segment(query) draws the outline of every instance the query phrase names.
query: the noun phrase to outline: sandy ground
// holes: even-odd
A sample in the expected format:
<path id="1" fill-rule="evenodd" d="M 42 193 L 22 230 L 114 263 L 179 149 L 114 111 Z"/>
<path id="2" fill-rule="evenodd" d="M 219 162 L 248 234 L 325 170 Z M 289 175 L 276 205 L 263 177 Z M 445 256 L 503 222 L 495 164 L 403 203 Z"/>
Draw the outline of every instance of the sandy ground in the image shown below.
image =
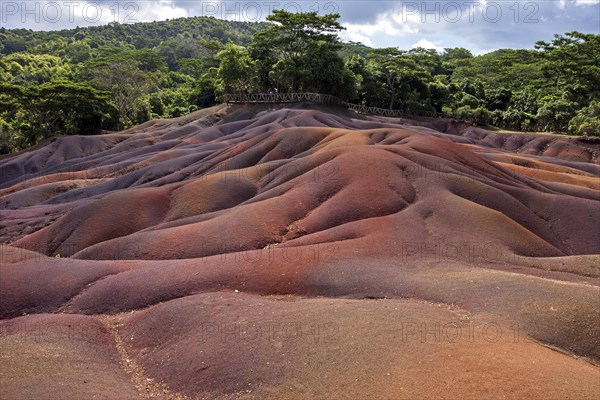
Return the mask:
<path id="1" fill-rule="evenodd" d="M 345 110 L 304 104 L 286 108 L 262 106 L 219 106 L 172 120 L 152 121 L 120 133 L 53 138 L 27 151 L 0 159 L 0 399 L 418 399 L 600 399 L 600 145 L 575 138 L 487 131 L 451 120 L 410 120 L 360 116 Z"/>

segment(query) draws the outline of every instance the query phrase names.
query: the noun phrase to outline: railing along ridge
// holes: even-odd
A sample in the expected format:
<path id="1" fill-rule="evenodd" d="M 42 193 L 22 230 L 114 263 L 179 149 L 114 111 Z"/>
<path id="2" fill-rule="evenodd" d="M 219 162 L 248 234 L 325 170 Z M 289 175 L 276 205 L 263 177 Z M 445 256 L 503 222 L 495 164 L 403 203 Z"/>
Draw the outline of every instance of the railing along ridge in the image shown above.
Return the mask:
<path id="1" fill-rule="evenodd" d="M 237 94 L 225 94 L 221 97 L 224 103 L 291 103 L 307 101 L 323 104 L 334 104 L 341 105 L 358 113 L 363 114 L 378 115 L 392 117 L 424 116 L 427 117 L 440 118 L 447 117 L 444 113 L 422 110 L 407 111 L 401 110 L 393 110 L 356 104 L 345 102 L 335 96 L 325 94 L 313 93 L 259 93 L 251 94 L 239 93 Z"/>

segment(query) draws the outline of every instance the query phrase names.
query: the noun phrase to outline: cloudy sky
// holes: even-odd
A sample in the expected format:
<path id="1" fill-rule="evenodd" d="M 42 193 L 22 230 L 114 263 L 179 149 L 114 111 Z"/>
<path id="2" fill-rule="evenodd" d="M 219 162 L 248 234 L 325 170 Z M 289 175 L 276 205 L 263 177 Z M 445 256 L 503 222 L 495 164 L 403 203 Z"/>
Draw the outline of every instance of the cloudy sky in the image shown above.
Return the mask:
<path id="1" fill-rule="evenodd" d="M 212 16 L 223 19 L 251 21 L 264 20 L 272 9 L 285 9 L 289 11 L 318 11 L 322 13 L 338 12 L 341 16 L 341 22 L 347 28 L 341 35 L 344 40 L 361 42 L 372 47 L 394 46 L 404 49 L 419 46 L 441 50 L 448 47 L 465 47 L 477 54 L 488 52 L 499 48 L 532 48 L 536 40 L 551 40 L 554 33 L 563 33 L 575 30 L 582 32 L 600 34 L 600 0 L 538 0 L 534 1 L 512 0 L 491 0 L 351 1 L 214 1 L 158 0 L 136 1 L 96 0 L 14 1 L 0 0 L 0 25 L 7 28 L 25 28 L 37 30 L 48 30 L 104 24 L 114 21 L 126 23 L 161 20 L 190 16 Z"/>

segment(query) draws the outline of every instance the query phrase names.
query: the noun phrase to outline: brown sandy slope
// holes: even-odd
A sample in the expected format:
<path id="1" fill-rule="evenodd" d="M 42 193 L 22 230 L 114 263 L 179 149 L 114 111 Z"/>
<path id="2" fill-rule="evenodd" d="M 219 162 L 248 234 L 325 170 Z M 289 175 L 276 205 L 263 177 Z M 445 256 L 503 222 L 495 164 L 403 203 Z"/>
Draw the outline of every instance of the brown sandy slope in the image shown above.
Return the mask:
<path id="1" fill-rule="evenodd" d="M 25 152 L 0 158 L 0 399 L 88 398 L 243 399 L 337 399 L 488 398 L 579 399 L 600 397 L 600 144 L 557 136 L 495 133 L 450 120 L 406 120 L 361 116 L 339 109 L 302 105 L 286 107 L 219 106 L 176 119 L 150 122 L 116 134 L 54 138 Z"/>

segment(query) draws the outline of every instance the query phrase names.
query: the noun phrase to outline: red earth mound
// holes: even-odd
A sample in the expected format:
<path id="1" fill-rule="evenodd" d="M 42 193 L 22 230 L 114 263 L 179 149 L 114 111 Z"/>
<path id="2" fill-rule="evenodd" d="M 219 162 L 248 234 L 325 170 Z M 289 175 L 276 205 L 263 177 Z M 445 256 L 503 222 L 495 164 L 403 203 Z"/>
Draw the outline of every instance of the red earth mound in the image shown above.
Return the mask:
<path id="1" fill-rule="evenodd" d="M 600 396 L 600 185 L 599 144 L 566 137 L 491 132 L 449 120 L 409 120 L 361 116 L 342 109 L 301 104 L 285 108 L 262 106 L 219 106 L 176 119 L 152 121 L 121 133 L 54 138 L 27 151 L 0 159 L 0 340 L 2 347 L 1 398 L 82 398 L 84 392 L 100 398 L 384 398 L 594 398 Z M 98 332 L 93 341 L 85 335 L 32 342 L 27 338 L 66 331 L 80 324 Z M 35 369 L 52 368 L 57 373 L 42 382 Z M 464 340 L 478 329 L 480 340 Z"/>

